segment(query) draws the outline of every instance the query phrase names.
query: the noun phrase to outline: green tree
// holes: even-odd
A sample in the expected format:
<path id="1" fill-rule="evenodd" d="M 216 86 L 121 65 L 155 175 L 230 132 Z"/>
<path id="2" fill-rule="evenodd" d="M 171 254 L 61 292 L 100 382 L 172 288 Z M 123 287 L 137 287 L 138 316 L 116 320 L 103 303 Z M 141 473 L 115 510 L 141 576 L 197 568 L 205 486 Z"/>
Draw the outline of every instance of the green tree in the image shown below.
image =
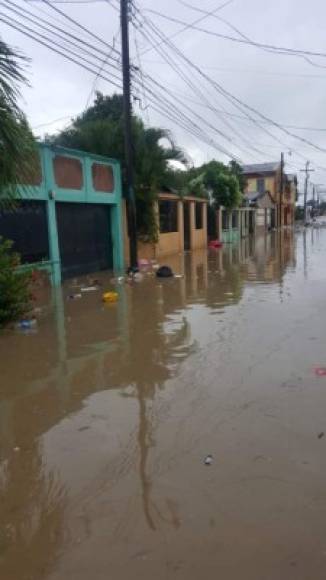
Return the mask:
<path id="1" fill-rule="evenodd" d="M 205 170 L 197 175 L 196 174 L 193 178 L 190 172 L 188 183 L 187 183 L 183 190 L 184 195 L 192 195 L 196 197 L 204 198 L 208 198 L 208 190 L 206 184 L 206 180 L 205 182 L 206 177 Z"/>
<path id="2" fill-rule="evenodd" d="M 242 194 L 244 193 L 247 185 L 247 180 L 244 174 L 243 175 L 243 170 L 240 164 L 233 160 L 231 160 L 229 164 L 229 168 L 231 172 L 231 173 L 237 177 L 239 182 L 239 187 Z"/>
<path id="3" fill-rule="evenodd" d="M 240 205 L 242 200 L 241 187 L 245 187 L 241 180 L 241 167 L 233 162 L 227 165 L 215 160 L 213 160 L 197 168 L 193 168 L 188 171 L 186 177 L 186 182 L 184 188 L 184 193 L 202 197 L 208 197 L 212 199 L 216 206 L 223 206 L 230 210 Z"/>
<path id="4" fill-rule="evenodd" d="M 35 169 L 35 142 L 25 117 L 18 104 L 19 92 L 19 84 L 27 82 L 23 72 L 23 66 L 26 60 L 22 55 L 10 48 L 7 44 L 0 40 L 0 209 L 6 205 L 17 196 L 17 184 L 29 181 Z"/>
<path id="5" fill-rule="evenodd" d="M 135 184 L 136 201 L 138 206 L 137 225 L 139 235 L 148 241 L 154 241 L 157 235 L 153 204 L 159 190 L 171 177 L 170 161 L 179 161 L 186 163 L 185 154 L 174 144 L 171 134 L 164 129 L 152 127 L 145 127 L 143 121 L 138 117 L 134 115 L 132 119 L 132 127 L 134 150 Z M 63 131 L 58 136 L 46 138 L 51 143 L 119 159 L 124 167 L 125 156 L 124 147 L 123 104 L 122 95 L 104 96 L 97 92 L 94 104 L 74 120 L 69 128 Z"/>
<path id="6" fill-rule="evenodd" d="M 229 210 L 239 206 L 241 202 L 241 195 L 238 177 L 232 173 L 230 169 L 219 162 L 212 161 L 208 165 L 205 172 L 205 185 L 210 191 L 213 199 L 216 206 L 223 206 Z"/>

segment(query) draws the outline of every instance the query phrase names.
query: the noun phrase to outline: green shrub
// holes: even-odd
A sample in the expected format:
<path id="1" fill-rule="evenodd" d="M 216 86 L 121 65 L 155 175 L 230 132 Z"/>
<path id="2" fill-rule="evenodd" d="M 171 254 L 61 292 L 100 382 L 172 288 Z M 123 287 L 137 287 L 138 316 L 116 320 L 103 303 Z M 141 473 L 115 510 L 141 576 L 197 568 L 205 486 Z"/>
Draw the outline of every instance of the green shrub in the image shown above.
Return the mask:
<path id="1" fill-rule="evenodd" d="M 30 278 L 30 274 L 22 273 L 18 273 L 16 269 L 20 263 L 20 259 L 18 254 L 12 251 L 12 247 L 13 243 L 0 237 L 0 327 L 3 327 L 9 323 L 17 320 L 28 312 L 30 305 L 30 293 L 29 288 Z"/>

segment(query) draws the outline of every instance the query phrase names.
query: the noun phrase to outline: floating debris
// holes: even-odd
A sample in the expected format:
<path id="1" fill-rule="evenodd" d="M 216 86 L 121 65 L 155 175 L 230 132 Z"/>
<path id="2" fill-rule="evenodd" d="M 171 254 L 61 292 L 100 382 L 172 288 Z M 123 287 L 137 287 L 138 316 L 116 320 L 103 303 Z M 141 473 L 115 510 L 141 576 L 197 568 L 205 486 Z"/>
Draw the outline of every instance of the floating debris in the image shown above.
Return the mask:
<path id="1" fill-rule="evenodd" d="M 209 454 L 210 455 L 207 455 L 204 461 L 204 464 L 208 466 L 210 466 L 212 464 L 213 460 L 213 456 Z"/>
<path id="2" fill-rule="evenodd" d="M 96 291 L 98 290 L 98 286 L 93 286 L 95 285 L 81 288 L 81 292 L 84 293 Z"/>
<path id="3" fill-rule="evenodd" d="M 324 432 L 320 432 L 318 435 L 318 439 L 320 439 L 324 437 L 325 435 L 325 433 Z"/>
<path id="4" fill-rule="evenodd" d="M 16 326 L 17 329 L 22 330 L 30 330 L 36 328 L 37 324 L 37 322 L 36 318 L 31 318 L 33 319 L 23 319 L 18 322 Z"/>
<path id="5" fill-rule="evenodd" d="M 315 374 L 320 377 L 325 376 L 326 376 L 326 367 L 318 367 L 316 368 L 315 369 Z"/>
<path id="6" fill-rule="evenodd" d="M 119 296 L 117 292 L 107 292 L 102 295 L 102 300 L 107 303 L 112 303 L 117 301 Z"/>
<path id="7" fill-rule="evenodd" d="M 172 269 L 168 266 L 165 265 L 160 267 L 159 268 L 156 273 L 156 276 L 162 278 L 166 278 L 173 277 L 174 275 Z"/>
<path id="8" fill-rule="evenodd" d="M 80 293 L 74 293 L 76 294 L 72 294 L 68 296 L 68 300 L 82 299 L 80 298 L 82 298 L 82 294 Z"/>

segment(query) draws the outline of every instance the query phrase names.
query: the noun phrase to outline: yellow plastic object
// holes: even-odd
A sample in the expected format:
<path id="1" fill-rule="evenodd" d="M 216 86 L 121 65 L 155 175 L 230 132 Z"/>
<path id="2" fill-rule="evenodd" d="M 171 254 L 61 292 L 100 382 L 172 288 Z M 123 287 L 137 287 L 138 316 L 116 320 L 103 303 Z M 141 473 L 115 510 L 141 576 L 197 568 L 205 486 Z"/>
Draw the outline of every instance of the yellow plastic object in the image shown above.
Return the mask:
<path id="1" fill-rule="evenodd" d="M 102 295 L 102 298 L 104 302 L 109 303 L 115 302 L 118 300 L 118 296 L 119 296 L 117 292 L 114 292 L 110 291 L 112 292 L 107 292 Z"/>

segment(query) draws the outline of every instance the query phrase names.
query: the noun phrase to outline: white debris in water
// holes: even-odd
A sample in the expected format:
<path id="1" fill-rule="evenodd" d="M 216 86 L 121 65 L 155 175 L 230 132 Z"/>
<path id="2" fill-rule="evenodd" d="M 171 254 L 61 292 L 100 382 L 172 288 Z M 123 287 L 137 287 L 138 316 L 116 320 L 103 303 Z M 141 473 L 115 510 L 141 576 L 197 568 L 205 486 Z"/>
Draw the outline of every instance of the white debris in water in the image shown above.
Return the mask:
<path id="1" fill-rule="evenodd" d="M 204 461 L 205 465 L 210 466 L 212 464 L 213 460 L 213 459 L 212 455 L 207 455 Z"/>
<path id="2" fill-rule="evenodd" d="M 84 293 L 90 292 L 98 290 L 98 286 L 93 286 L 95 285 L 81 288 L 81 292 Z"/>

